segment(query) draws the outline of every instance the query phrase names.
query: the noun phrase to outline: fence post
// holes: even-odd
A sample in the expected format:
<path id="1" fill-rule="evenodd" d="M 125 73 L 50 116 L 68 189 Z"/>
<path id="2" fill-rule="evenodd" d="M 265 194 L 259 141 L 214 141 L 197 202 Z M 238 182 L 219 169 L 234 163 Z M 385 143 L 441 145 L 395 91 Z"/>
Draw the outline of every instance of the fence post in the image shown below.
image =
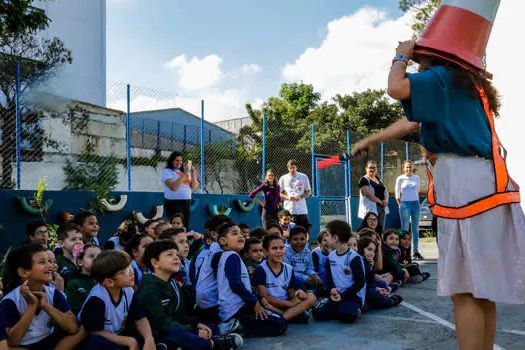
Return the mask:
<path id="1" fill-rule="evenodd" d="M 348 193 L 347 202 L 347 221 L 352 227 L 352 212 L 351 208 L 352 190 L 352 176 L 351 157 L 349 157 L 347 163 L 348 175 Z M 347 130 L 347 151 L 350 156 L 351 154 L 351 137 L 350 130 Z"/>
<path id="2" fill-rule="evenodd" d="M 349 193 L 348 195 L 351 199 L 352 193 L 352 174 L 351 169 L 352 171 L 351 164 L 351 157 L 349 157 L 348 162 L 348 185 Z M 351 154 L 351 137 L 350 130 L 347 130 L 347 151 L 350 156 Z"/>
<path id="3" fill-rule="evenodd" d="M 205 121 L 204 116 L 205 118 L 204 109 L 204 100 L 201 100 L 201 131 L 200 135 L 201 147 L 201 193 L 205 193 L 205 164 L 204 160 L 205 154 L 204 150 L 205 142 Z"/>
<path id="4" fill-rule="evenodd" d="M 186 151 L 187 145 L 187 126 L 188 125 L 184 124 L 184 137 L 183 146 L 183 150 Z"/>
<path id="5" fill-rule="evenodd" d="M 314 185 L 316 180 L 315 177 L 315 126 L 313 122 L 311 125 L 311 148 L 312 172 L 312 176 L 311 174 L 312 180 L 312 191 L 314 196 L 319 194 L 317 193 L 316 192 L 316 186 Z"/>
<path id="6" fill-rule="evenodd" d="M 409 144 L 410 143 L 406 142 L 405 143 L 406 160 L 407 162 L 410 159 L 409 154 Z"/>
<path id="7" fill-rule="evenodd" d="M 381 143 L 381 181 L 384 181 L 384 143 Z"/>
<path id="8" fill-rule="evenodd" d="M 145 126 L 144 123 L 145 125 L 145 119 L 142 119 L 142 127 L 141 138 L 141 142 L 142 148 L 145 148 L 144 143 Z"/>
<path id="9" fill-rule="evenodd" d="M 131 191 L 131 154 L 130 133 L 130 84 L 128 84 L 127 87 L 127 104 L 126 125 L 126 138 L 127 160 L 127 165 L 128 191 Z"/>
<path id="10" fill-rule="evenodd" d="M 266 168 L 266 138 L 267 118 L 266 113 L 263 113 L 263 119 L 262 140 L 262 180 L 263 184 L 265 180 Z"/>
<path id="11" fill-rule="evenodd" d="M 21 187 L 21 95 L 20 97 L 21 92 L 21 88 L 20 84 L 21 80 L 20 73 L 20 65 L 18 62 L 16 65 L 16 155 L 17 177 L 17 182 L 16 186 L 19 191 Z"/>
<path id="12" fill-rule="evenodd" d="M 157 121 L 157 152 L 161 153 L 160 152 L 161 148 L 161 143 L 160 126 L 160 121 Z"/>

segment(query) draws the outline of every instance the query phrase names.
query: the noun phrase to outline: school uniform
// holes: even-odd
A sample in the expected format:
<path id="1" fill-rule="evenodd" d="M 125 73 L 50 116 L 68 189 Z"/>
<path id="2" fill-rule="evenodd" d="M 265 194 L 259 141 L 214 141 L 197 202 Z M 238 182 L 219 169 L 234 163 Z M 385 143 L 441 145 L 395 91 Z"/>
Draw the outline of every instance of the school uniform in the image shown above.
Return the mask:
<path id="1" fill-rule="evenodd" d="M 134 259 L 131 261 L 131 265 L 134 271 L 134 278 L 135 286 L 137 286 L 137 287 L 141 285 L 144 273 L 138 265 L 138 264 Z"/>
<path id="2" fill-rule="evenodd" d="M 91 290 L 97 283 L 95 279 L 88 275 L 83 274 L 79 274 L 78 277 L 68 282 L 65 288 L 65 292 L 68 301 L 74 314 L 77 315 L 80 311 L 83 305 Z"/>
<path id="3" fill-rule="evenodd" d="M 377 287 L 381 288 L 388 289 L 386 282 L 382 280 L 378 281 L 375 280 L 375 274 L 372 270 L 367 260 L 361 257 L 364 265 L 364 269 L 366 281 L 366 298 L 365 296 L 366 305 L 371 309 L 380 309 L 392 307 L 399 303 L 394 298 L 384 296 L 376 289 Z"/>
<path id="4" fill-rule="evenodd" d="M 391 273 L 395 281 L 404 281 L 405 276 L 405 272 L 403 269 L 403 265 L 399 263 L 397 259 L 396 250 L 391 248 L 384 244 L 382 245 L 383 255 L 383 268 L 382 273 Z"/>
<path id="5" fill-rule="evenodd" d="M 210 252 L 209 249 L 211 245 L 206 244 L 201 247 L 201 249 L 190 259 L 190 269 L 189 274 L 192 285 L 196 286 L 197 278 L 198 273 L 205 259 L 209 256 Z"/>
<path id="6" fill-rule="evenodd" d="M 70 280 L 76 278 L 80 272 L 77 265 L 72 261 L 63 255 L 60 255 L 56 257 L 56 262 L 58 266 L 58 271 L 66 283 Z"/>
<path id="7" fill-rule="evenodd" d="M 198 320 L 188 316 L 185 306 L 184 297 L 176 282 L 172 281 L 165 281 L 152 274 L 145 276 L 142 284 L 135 295 L 133 303 L 137 303 L 139 308 L 143 310 L 151 326 L 154 337 L 157 342 L 161 342 L 174 349 L 181 347 L 187 349 L 208 349 L 212 346 L 210 341 L 199 337 L 197 328 Z"/>
<path id="8" fill-rule="evenodd" d="M 79 318 L 86 331 L 90 333 L 98 331 L 104 331 L 123 336 L 131 336 L 141 341 L 140 337 L 130 326 L 134 321 L 139 320 L 145 316 L 139 308 L 131 309 L 131 303 L 133 298 L 134 292 L 132 287 L 121 288 L 120 299 L 116 302 L 114 302 L 105 287 L 100 284 L 96 284 L 92 289 L 87 298 L 79 314 Z M 90 334 L 85 341 L 85 349 L 101 349 L 108 350 L 121 349 L 122 347 L 112 342 L 106 338 L 100 335 Z"/>
<path id="9" fill-rule="evenodd" d="M 104 250 L 112 250 L 125 251 L 125 247 L 121 244 L 120 239 L 120 237 L 116 236 L 109 238 L 107 242 L 106 242 L 104 246 Z"/>
<path id="10" fill-rule="evenodd" d="M 257 301 L 257 296 L 251 292 L 251 285 L 248 272 L 246 267 L 238 253 L 231 251 L 226 251 L 221 253 L 219 259 L 215 258 L 214 265 L 218 282 L 219 306 L 219 314 L 221 322 L 225 323 L 230 321 L 234 318 L 238 319 L 242 325 L 243 333 L 246 337 L 253 337 L 276 336 L 284 334 L 287 328 L 288 323 L 282 315 L 267 309 L 269 313 L 268 318 L 264 320 L 256 320 L 253 309 Z"/>
<path id="11" fill-rule="evenodd" d="M 204 323 L 215 324 L 219 323 L 219 301 L 217 280 L 214 274 L 211 263 L 214 255 L 222 250 L 219 243 L 215 242 L 210 245 L 210 247 L 197 274 L 197 282 L 195 286 L 196 294 L 196 304 L 198 308 L 196 310 L 197 317 Z"/>
<path id="12" fill-rule="evenodd" d="M 294 270 L 295 275 L 297 282 L 301 289 L 307 289 L 305 284 L 306 280 L 310 278 L 315 272 L 311 253 L 307 248 L 303 249 L 303 251 L 299 252 L 294 251 L 290 246 L 285 246 L 285 253 L 284 262 L 292 266 Z"/>
<path id="13" fill-rule="evenodd" d="M 339 289 L 341 296 L 341 302 L 333 302 L 328 298 L 321 298 L 314 307 L 313 314 L 315 319 L 321 321 L 333 319 L 339 319 L 341 322 L 352 323 L 358 318 L 365 303 L 366 293 L 366 280 L 364 264 L 360 255 L 349 248 L 346 252 L 340 255 L 334 250 L 330 253 L 326 264 L 327 280 L 327 290 L 329 291 L 333 288 Z"/>
<path id="14" fill-rule="evenodd" d="M 328 259 L 328 254 L 326 255 L 323 253 L 320 247 L 316 247 L 312 252 L 312 259 L 314 270 L 321 279 L 322 280 L 325 285 L 326 283 L 326 270 L 325 266 Z"/>
<path id="15" fill-rule="evenodd" d="M 37 309 L 37 311 L 34 315 L 30 325 L 23 337 L 19 346 L 30 350 L 35 349 L 48 349 L 52 348 L 67 334 L 55 326 L 55 322 L 48 313 L 41 309 Z M 21 292 L 19 286 L 4 297 L 0 303 L 0 315 L 4 329 L 14 327 L 20 320 L 28 306 L 26 301 Z M 43 292 L 45 292 L 49 303 L 53 305 L 55 308 L 64 313 L 70 311 L 70 307 L 64 294 L 57 289 L 51 286 L 43 286 Z"/>

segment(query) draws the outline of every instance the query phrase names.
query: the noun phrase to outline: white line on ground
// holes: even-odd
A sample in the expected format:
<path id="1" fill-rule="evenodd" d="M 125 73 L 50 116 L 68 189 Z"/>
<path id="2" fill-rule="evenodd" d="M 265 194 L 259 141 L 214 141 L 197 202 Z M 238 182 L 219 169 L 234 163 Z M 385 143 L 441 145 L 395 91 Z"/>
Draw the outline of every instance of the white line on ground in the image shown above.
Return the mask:
<path id="1" fill-rule="evenodd" d="M 517 330 L 502 329 L 498 329 L 499 332 L 510 333 L 510 334 L 523 335 L 525 336 L 525 331 Z"/>
<path id="2" fill-rule="evenodd" d="M 431 320 L 421 319 L 417 318 L 401 317 L 392 316 L 382 315 L 374 315 L 374 318 L 383 318 L 398 321 L 409 321 L 413 322 L 424 323 L 435 324 L 435 322 Z"/>
<path id="3" fill-rule="evenodd" d="M 419 314 L 428 318 L 443 326 L 455 331 L 455 325 L 438 316 L 431 313 L 425 311 L 411 304 L 404 301 L 399 305 L 402 305 L 407 308 L 415 312 L 419 313 Z M 505 349 L 501 347 L 496 344 L 495 343 L 493 349 L 496 350 L 503 350 Z"/>

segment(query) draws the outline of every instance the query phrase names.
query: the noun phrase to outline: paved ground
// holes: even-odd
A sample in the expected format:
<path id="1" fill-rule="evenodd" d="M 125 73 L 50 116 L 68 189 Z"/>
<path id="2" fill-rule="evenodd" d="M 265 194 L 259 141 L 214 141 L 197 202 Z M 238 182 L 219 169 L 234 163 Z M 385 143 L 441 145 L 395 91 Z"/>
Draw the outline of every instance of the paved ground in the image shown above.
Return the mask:
<path id="1" fill-rule="evenodd" d="M 399 293 L 406 301 L 396 308 L 365 313 L 354 325 L 345 325 L 334 322 L 320 323 L 312 322 L 308 325 L 290 325 L 286 336 L 274 338 L 246 339 L 244 348 L 266 350 L 297 349 L 305 350 L 318 349 L 326 350 L 347 349 L 389 350 L 406 349 L 434 349 L 441 350 L 458 349 L 453 328 L 453 308 L 449 298 L 437 298 L 436 293 L 437 249 L 434 242 L 426 240 L 420 243 L 422 255 L 430 259 L 423 264 L 422 270 L 430 272 L 433 276 L 427 281 L 418 285 L 409 285 L 401 289 Z M 525 349 L 525 306 L 498 305 L 498 329 L 495 349 Z"/>

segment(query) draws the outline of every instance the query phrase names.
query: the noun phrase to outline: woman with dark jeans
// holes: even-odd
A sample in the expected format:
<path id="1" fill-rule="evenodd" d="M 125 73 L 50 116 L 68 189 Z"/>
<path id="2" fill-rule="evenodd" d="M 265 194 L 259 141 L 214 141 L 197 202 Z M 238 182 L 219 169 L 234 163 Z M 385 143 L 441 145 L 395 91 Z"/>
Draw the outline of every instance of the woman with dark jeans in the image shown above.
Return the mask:
<path id="1" fill-rule="evenodd" d="M 199 184 L 196 177 L 196 171 L 189 160 L 186 170 L 183 166 L 183 158 L 181 153 L 175 151 L 168 158 L 166 167 L 162 173 L 162 181 L 164 185 L 164 209 L 167 217 L 170 218 L 176 213 L 180 213 L 184 215 L 186 227 L 190 227 L 191 205 L 191 200 L 192 192 L 198 188 Z"/>
<path id="2" fill-rule="evenodd" d="M 273 221 L 278 221 L 278 210 L 281 203 L 280 194 L 280 188 L 272 170 L 271 169 L 266 172 L 265 182 L 259 186 L 249 194 L 249 197 L 262 206 L 262 213 L 261 217 L 262 223 L 265 228 Z M 256 195 L 262 191 L 264 195 L 264 202 L 257 198 Z"/>

